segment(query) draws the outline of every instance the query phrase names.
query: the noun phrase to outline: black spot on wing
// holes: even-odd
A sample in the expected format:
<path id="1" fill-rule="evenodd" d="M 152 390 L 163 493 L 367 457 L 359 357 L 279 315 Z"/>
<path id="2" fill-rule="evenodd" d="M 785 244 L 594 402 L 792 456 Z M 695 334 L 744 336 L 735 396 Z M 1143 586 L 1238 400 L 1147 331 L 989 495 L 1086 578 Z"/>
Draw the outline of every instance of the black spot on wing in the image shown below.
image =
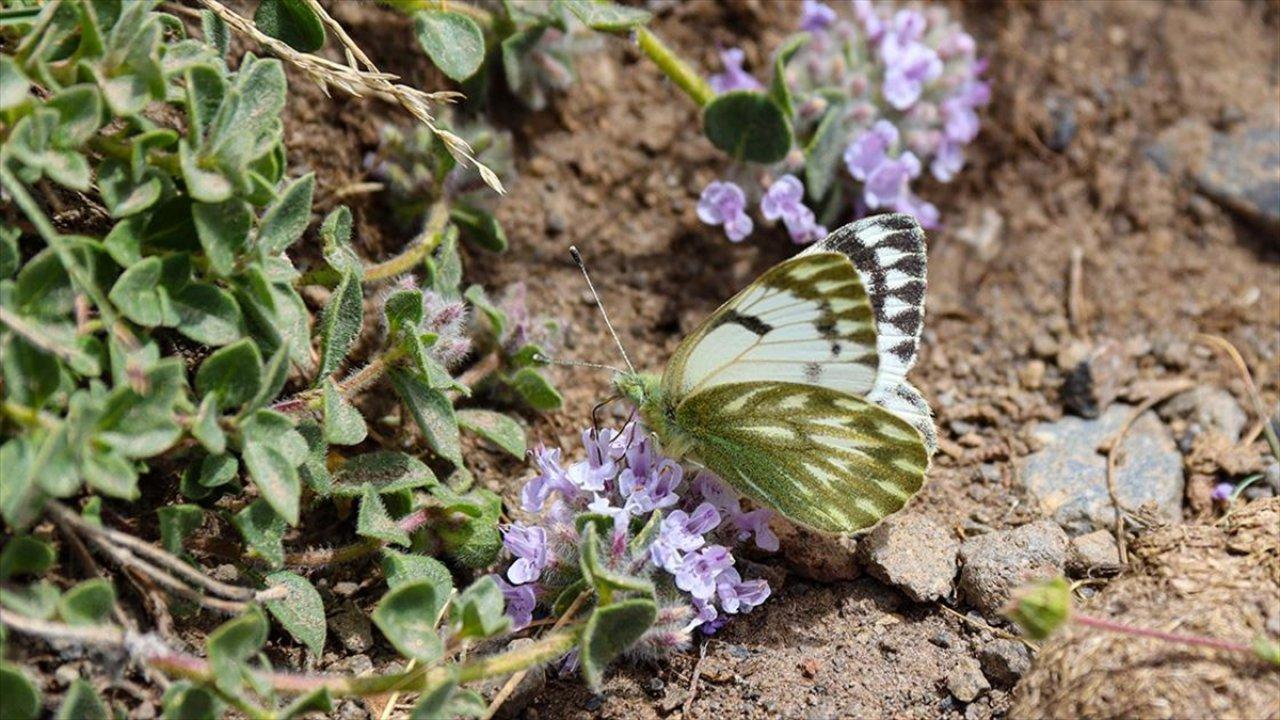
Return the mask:
<path id="1" fill-rule="evenodd" d="M 906 340 L 893 347 L 888 351 L 895 356 L 901 361 L 905 363 L 913 356 L 916 350 L 915 340 Z"/>
<path id="2" fill-rule="evenodd" d="M 729 310 L 723 314 L 715 324 L 716 327 L 726 324 L 733 323 L 741 326 L 753 333 L 759 336 L 764 336 L 773 330 L 773 326 L 758 317 L 741 313 L 735 310 Z"/>

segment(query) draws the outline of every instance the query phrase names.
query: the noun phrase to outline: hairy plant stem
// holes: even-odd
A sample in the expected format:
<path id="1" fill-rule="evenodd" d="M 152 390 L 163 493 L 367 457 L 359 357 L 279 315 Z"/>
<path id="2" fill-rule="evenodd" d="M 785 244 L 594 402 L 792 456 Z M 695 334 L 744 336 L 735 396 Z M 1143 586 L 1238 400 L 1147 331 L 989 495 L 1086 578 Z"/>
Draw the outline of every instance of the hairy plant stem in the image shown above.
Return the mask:
<path id="1" fill-rule="evenodd" d="M 678 56 L 647 28 L 641 27 L 636 30 L 636 41 L 640 49 L 684 92 L 701 107 L 707 105 L 716 95 L 709 85 L 691 66 Z"/>
<path id="2" fill-rule="evenodd" d="M 406 356 L 407 352 L 402 346 L 394 346 L 387 349 L 373 360 L 358 371 L 337 382 L 337 389 L 344 398 L 350 399 L 375 382 L 391 367 Z M 295 413 L 320 410 L 322 406 L 323 388 L 313 388 L 273 404 L 271 408 L 279 412 L 288 413 Z"/>
<path id="3" fill-rule="evenodd" d="M 1132 626 L 1106 619 L 1073 613 L 1070 618 L 1072 622 L 1084 626 L 1111 632 L 1156 639 L 1168 642 L 1250 654 L 1255 654 L 1254 648 L 1246 644 L 1201 636 L 1186 635 Z"/>
<path id="4" fill-rule="evenodd" d="M 386 542 L 374 539 L 366 539 L 352 544 L 330 549 L 315 549 L 292 553 L 286 553 L 284 563 L 289 566 L 300 567 L 321 567 L 355 561 L 377 552 L 385 546 Z M 428 504 L 395 521 L 401 530 L 411 533 L 432 521 L 444 509 L 435 504 Z"/>
<path id="5" fill-rule="evenodd" d="M 431 204 L 423 229 L 415 240 L 400 254 L 381 262 L 366 265 L 362 274 L 362 282 L 367 284 L 384 281 L 406 274 L 414 269 L 432 252 L 439 246 L 444 236 L 444 231 L 450 216 L 450 208 L 448 202 L 442 199 Z M 341 279 L 341 275 L 333 268 L 323 267 L 305 273 L 296 280 L 295 286 L 318 285 L 332 288 L 336 286 Z"/>
<path id="6" fill-rule="evenodd" d="M 36 409 L 5 399 L 0 405 L 0 411 L 15 422 L 26 427 L 52 429 L 58 426 L 58 420 Z"/>
<path id="7" fill-rule="evenodd" d="M 578 625 L 544 636 L 532 644 L 451 667 L 437 665 L 417 668 L 403 672 L 360 677 L 255 671 L 257 682 L 284 694 L 303 694 L 324 688 L 337 697 L 378 695 L 396 691 L 423 692 L 453 679 L 462 683 L 511 674 L 551 660 L 571 650 L 581 636 L 582 626 Z M 134 659 L 170 676 L 212 686 L 215 673 L 209 662 L 202 658 L 173 650 L 153 636 L 125 632 L 114 626 L 72 626 L 19 615 L 0 608 L 0 623 L 16 632 L 52 640 L 123 649 Z"/>

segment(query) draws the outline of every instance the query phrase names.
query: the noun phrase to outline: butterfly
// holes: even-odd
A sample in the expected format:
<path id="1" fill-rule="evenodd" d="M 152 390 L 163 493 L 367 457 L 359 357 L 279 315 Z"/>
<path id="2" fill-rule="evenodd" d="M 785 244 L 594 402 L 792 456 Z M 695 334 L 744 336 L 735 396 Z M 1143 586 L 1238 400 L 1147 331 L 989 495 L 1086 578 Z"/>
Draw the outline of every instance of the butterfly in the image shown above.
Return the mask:
<path id="1" fill-rule="evenodd" d="M 657 436 L 666 453 L 702 465 L 747 497 L 782 514 L 792 522 L 823 532 L 850 533 L 865 530 L 902 507 L 921 487 L 937 442 L 929 405 L 905 377 L 917 358 L 923 320 L 926 274 L 924 233 L 913 217 L 887 213 L 846 225 L 803 252 L 771 268 L 714 312 L 681 342 L 661 376 L 628 370 L 614 376 L 615 391 L 635 404 L 643 421 Z"/>

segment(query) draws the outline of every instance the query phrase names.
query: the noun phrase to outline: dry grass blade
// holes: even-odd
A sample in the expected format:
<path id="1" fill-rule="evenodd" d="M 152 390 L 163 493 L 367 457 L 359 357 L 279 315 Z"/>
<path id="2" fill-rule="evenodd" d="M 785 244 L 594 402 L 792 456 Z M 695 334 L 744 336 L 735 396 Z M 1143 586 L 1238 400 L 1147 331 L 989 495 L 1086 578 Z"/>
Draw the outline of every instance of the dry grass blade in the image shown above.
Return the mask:
<path id="1" fill-rule="evenodd" d="M 430 110 L 431 103 L 451 102 L 462 97 L 460 93 L 449 91 L 427 92 L 395 82 L 397 76 L 379 71 L 332 18 L 321 11 L 322 21 L 335 32 L 343 46 L 349 61 L 363 63 L 367 70 L 335 62 L 313 54 L 298 52 L 285 43 L 263 33 L 253 23 L 214 0 L 197 0 L 237 32 L 253 39 L 276 56 L 301 70 L 327 93 L 330 84 L 355 97 L 373 96 L 398 104 L 426 126 L 443 141 L 450 154 L 462 165 L 474 165 L 485 183 L 498 193 L 505 193 L 504 187 L 494 172 L 476 160 L 473 150 L 462 138 L 438 126 Z M 318 8 L 314 0 L 310 4 Z"/>
<path id="2" fill-rule="evenodd" d="M 1214 347 L 1226 354 L 1236 367 L 1244 383 L 1255 413 L 1261 425 L 1261 430 L 1266 436 L 1268 444 L 1274 457 L 1280 458 L 1280 439 L 1271 423 L 1263 400 L 1252 377 L 1250 370 L 1236 347 L 1227 340 L 1219 336 L 1206 334 L 1197 334 L 1195 339 L 1200 342 Z"/>

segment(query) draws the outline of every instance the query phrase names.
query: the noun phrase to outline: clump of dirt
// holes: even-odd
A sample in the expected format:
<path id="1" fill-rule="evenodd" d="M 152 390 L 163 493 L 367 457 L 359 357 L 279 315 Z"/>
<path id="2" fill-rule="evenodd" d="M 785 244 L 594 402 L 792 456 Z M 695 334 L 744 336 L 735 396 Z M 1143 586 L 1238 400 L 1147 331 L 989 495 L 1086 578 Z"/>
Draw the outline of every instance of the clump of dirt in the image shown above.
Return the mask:
<path id="1" fill-rule="evenodd" d="M 1052 638 L 1042 647 L 1030 674 L 1018 685 L 1010 718 L 1072 717 L 1171 717 L 1272 718 L 1280 716 L 1280 674 L 1257 658 L 1115 634 L 1076 625 Z M 1280 524 L 1280 498 L 1254 502 L 1214 525 L 1164 526 L 1147 531 L 1131 548 L 1138 566 L 1106 587 L 1079 611 L 1134 626 L 1207 637 L 1244 640 L 1280 632 L 1280 550 L 1275 537 Z"/>

